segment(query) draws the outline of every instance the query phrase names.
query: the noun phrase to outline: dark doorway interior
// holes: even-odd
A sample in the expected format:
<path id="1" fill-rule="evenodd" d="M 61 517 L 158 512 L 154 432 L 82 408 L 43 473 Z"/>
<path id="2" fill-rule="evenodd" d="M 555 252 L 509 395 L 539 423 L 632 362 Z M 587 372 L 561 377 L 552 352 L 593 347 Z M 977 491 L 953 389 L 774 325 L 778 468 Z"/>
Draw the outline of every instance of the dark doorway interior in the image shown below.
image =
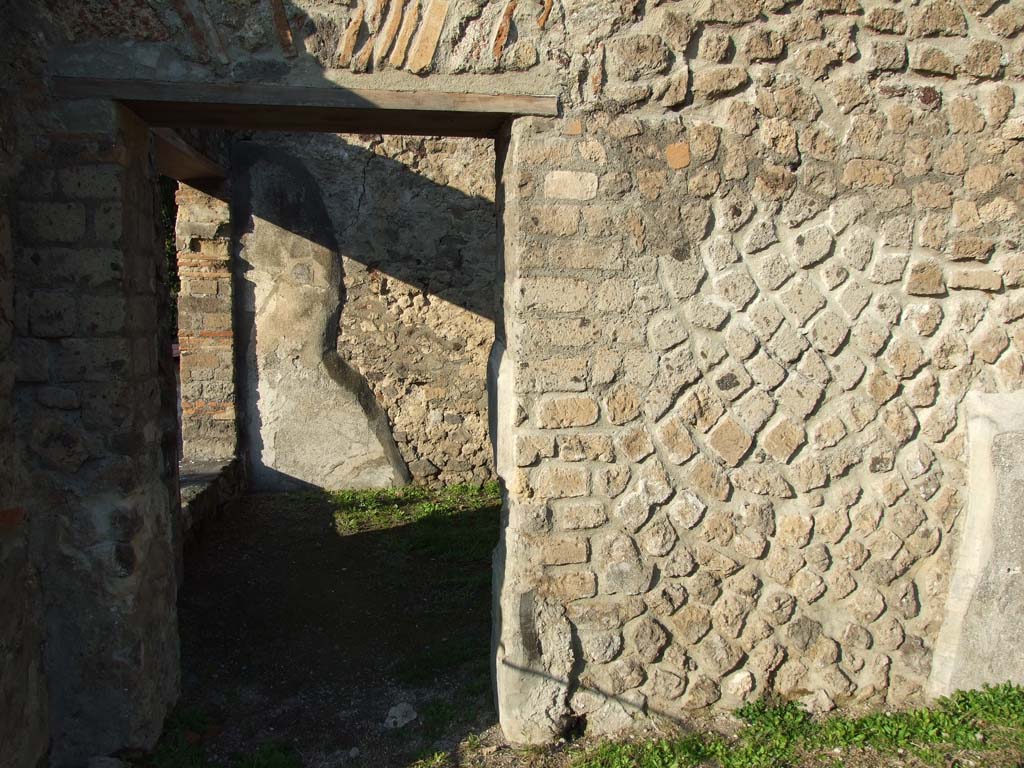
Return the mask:
<path id="1" fill-rule="evenodd" d="M 182 750 L 181 740 L 191 740 L 197 753 L 212 764 L 228 765 L 260 748 L 292 756 L 308 768 L 339 765 L 404 766 L 436 753 L 457 751 L 459 742 L 494 726 L 488 665 L 490 634 L 490 555 L 497 540 L 501 498 L 495 483 L 476 488 L 465 486 L 436 491 L 413 488 L 368 492 L 268 494 L 248 496 L 236 502 L 226 515 L 209 525 L 187 554 L 186 576 L 179 603 L 183 665 L 183 693 L 178 712 L 165 733 L 162 750 Z"/>

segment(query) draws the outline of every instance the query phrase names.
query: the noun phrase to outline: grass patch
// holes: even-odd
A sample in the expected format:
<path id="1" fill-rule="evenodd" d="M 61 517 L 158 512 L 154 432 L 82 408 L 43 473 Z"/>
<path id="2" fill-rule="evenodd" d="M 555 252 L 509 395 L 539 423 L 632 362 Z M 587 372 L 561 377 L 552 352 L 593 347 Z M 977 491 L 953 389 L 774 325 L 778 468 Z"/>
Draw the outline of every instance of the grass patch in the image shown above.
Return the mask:
<path id="1" fill-rule="evenodd" d="M 417 561 L 430 563 L 431 598 L 438 613 L 457 615 L 469 604 L 479 604 L 481 597 L 489 592 L 491 575 L 490 555 L 497 542 L 501 502 L 500 486 L 496 481 L 480 485 L 462 484 L 436 489 L 417 487 L 334 492 L 329 494 L 335 529 L 342 536 L 402 527 L 403 535 L 394 538 L 392 546 L 402 554 Z M 406 683 L 424 683 L 439 669 L 471 664 L 464 679 L 469 693 L 479 691 L 486 695 L 490 685 L 486 649 L 481 649 L 478 636 L 454 632 L 444 643 L 421 647 L 417 652 L 397 661 L 396 674 Z"/>
<path id="2" fill-rule="evenodd" d="M 391 489 L 349 490 L 330 492 L 329 497 L 335 508 L 334 516 L 336 529 L 342 535 L 394 527 L 425 521 L 447 522 L 452 518 L 500 506 L 500 488 L 498 482 L 489 482 L 481 485 L 461 484 L 435 489 L 413 486 Z"/>
<path id="3" fill-rule="evenodd" d="M 999 753 L 1009 761 L 997 764 L 1018 766 L 1024 755 L 1024 688 L 1008 683 L 942 698 L 932 707 L 892 713 L 876 713 L 856 718 L 838 716 L 816 721 L 794 703 L 771 704 L 762 700 L 746 705 L 735 713 L 745 723 L 733 739 L 714 734 L 691 734 L 679 738 L 637 742 L 608 742 L 586 752 L 573 763 L 573 768 L 693 768 L 707 764 L 730 768 L 783 768 L 807 765 L 845 766 L 845 757 L 863 757 L 864 751 L 880 755 L 912 755 L 921 765 L 954 766 L 966 755 Z M 980 765 L 996 765 L 987 758 Z M 879 764 L 860 761 L 857 765 Z"/>

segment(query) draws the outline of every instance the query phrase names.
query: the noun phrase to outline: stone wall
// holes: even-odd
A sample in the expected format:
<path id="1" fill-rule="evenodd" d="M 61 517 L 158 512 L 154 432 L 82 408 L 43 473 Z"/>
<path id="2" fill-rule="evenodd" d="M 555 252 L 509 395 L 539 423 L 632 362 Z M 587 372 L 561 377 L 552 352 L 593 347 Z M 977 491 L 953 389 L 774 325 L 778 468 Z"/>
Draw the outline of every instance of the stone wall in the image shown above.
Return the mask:
<path id="1" fill-rule="evenodd" d="M 0 607 L 0 712 L 0 751 L 13 766 L 29 768 L 41 762 L 49 743 L 45 685 L 41 649 L 42 639 L 38 578 L 29 557 L 28 542 L 28 513 L 19 494 L 21 475 L 13 426 L 13 389 L 15 374 L 13 347 L 14 325 L 14 259 L 8 191 L 13 162 L 10 156 L 0 153 Z M 0 131 L 12 124 L 7 114 L 0 118 Z M 3 66 L 0 73 L 6 76 L 11 71 Z"/>
<path id="2" fill-rule="evenodd" d="M 51 762 L 54 766 L 79 765 L 90 757 L 126 748 L 152 746 L 178 690 L 178 660 L 173 547 L 177 474 L 174 382 L 170 340 L 161 334 L 160 314 L 169 311 L 148 129 L 128 112 L 109 103 L 77 103 L 63 116 L 78 130 L 40 134 L 19 178 L 15 239 L 17 252 L 15 425 L 17 437 L 16 454 L 24 464 L 23 504 L 28 511 L 33 559 L 41 576 L 51 723 Z"/>
<path id="3" fill-rule="evenodd" d="M 800 699 L 815 712 L 850 703 L 902 704 L 923 700 L 947 593 L 951 559 L 962 521 L 965 429 L 959 406 L 967 391 L 1008 392 L 1021 388 L 1024 364 L 1017 339 L 1021 315 L 1018 205 L 1024 158 L 1020 120 L 1006 120 L 1011 90 L 1002 86 L 936 100 L 916 89 L 881 95 L 876 112 L 845 113 L 793 81 L 762 93 L 756 103 L 732 102 L 715 121 L 594 114 L 560 121 L 517 120 L 511 153 L 506 221 L 509 258 L 508 347 L 522 425 L 515 430 L 514 465 L 501 469 L 510 493 L 508 546 L 520 571 L 506 577 L 507 649 L 536 634 L 554 651 L 529 660 L 510 652 L 505 676 L 523 678 L 505 729 L 531 741 L 584 715 L 593 731 L 616 730 L 641 711 L 679 717 L 707 705 L 731 707 L 767 692 Z M 551 707 L 516 720 L 523 689 L 540 689 Z"/>
<path id="4" fill-rule="evenodd" d="M 239 275 L 253 295 L 254 330 L 247 344 L 258 371 L 250 377 L 250 427 L 246 447 L 269 469 L 312 484 L 335 488 L 403 482 L 406 466 L 413 481 L 426 484 L 477 481 L 493 477 L 491 453 L 487 435 L 486 362 L 494 331 L 496 257 L 493 142 L 478 140 L 267 134 L 236 144 L 236 168 L 244 198 L 236 207 L 240 232 Z M 317 375 L 280 377 L 271 361 L 291 357 L 274 349 L 282 333 L 294 344 L 330 345 L 349 372 L 334 387 Z M 286 384 L 289 400 L 317 412 L 324 427 L 316 441 L 306 439 L 312 417 L 277 413 Z M 309 267 L 302 259 L 312 241 L 324 249 L 324 268 Z M 269 318 L 288 303 L 302 308 L 303 317 Z M 292 281 L 308 295 L 304 300 L 289 292 Z M 306 212 L 295 214 L 300 196 Z M 386 458 L 395 445 L 402 455 Z M 290 441 L 287 429 L 304 438 Z M 314 442 L 318 457 L 306 455 Z"/>
<path id="5" fill-rule="evenodd" d="M 30 33 L 34 20 L 24 11 L 8 13 L 6 8 L 0 29 L 6 43 L 0 55 L 0 184 L 0 714 L 0 756 L 14 768 L 36 768 L 44 763 L 49 745 L 49 715 L 42 649 L 43 633 L 39 579 L 29 551 L 30 508 L 23 497 L 22 463 L 16 447 L 14 393 L 16 367 L 15 346 L 15 279 L 16 255 L 12 229 L 16 223 L 15 183 L 26 145 L 30 143 L 23 116 L 18 113 L 31 107 L 31 100 L 24 97 L 24 87 L 38 79 L 41 65 L 38 54 L 33 55 Z"/>
<path id="6" fill-rule="evenodd" d="M 909 704 L 922 698 L 945 613 L 951 561 L 964 547 L 965 435 L 962 404 L 967 393 L 1011 393 L 1022 389 L 1021 184 L 1024 171 L 1024 9 L 999 0 L 823 0 L 482 2 L 475 0 L 369 3 L 282 2 L 261 14 L 225 0 L 151 4 L 133 0 L 100 10 L 88 2 L 65 20 L 68 42 L 48 49 L 51 71 L 77 75 L 559 96 L 565 113 L 559 120 L 516 119 L 504 167 L 504 299 L 495 357 L 499 467 L 508 491 L 506 522 L 496 561 L 496 670 L 502 727 L 516 741 L 543 741 L 582 721 L 595 733 L 625 726 L 633 716 L 732 705 L 769 690 L 806 701 L 815 711 L 850 702 Z M 148 422 L 97 426 L 101 453 L 132 456 Z M 64 340 L 43 341 L 19 328 L 18 335 L 47 349 L 20 359 L 75 370 L 80 346 Z M 288 234 L 327 272 L 341 241 L 311 241 L 302 217 Z M 48 191 L 43 198 L 64 227 L 86 226 L 81 201 Z M 338 350 L 326 311 L 317 321 L 329 343 L 306 350 L 312 371 Z M 91 571 L 96 550 L 83 535 L 67 535 L 61 544 Z M 33 485 L 54 489 L 78 470 L 58 465 Z M 84 666 L 99 664 L 117 644 L 85 643 Z M 41 208 L 20 217 L 29 231 L 56 219 Z M 132 475 L 139 484 L 155 484 L 161 469 L 155 460 Z M 87 116 L 80 112 L 52 130 L 83 131 Z M 33 500 L 30 513 L 62 508 L 63 498 Z M 39 413 L 31 378 L 22 421 Z M 51 550 L 38 558 L 48 572 L 67 561 Z M 97 600 L 69 584 L 65 604 Z M 116 501 L 134 492 L 111 481 L 104 486 Z M 291 168 L 307 190 L 316 187 L 300 164 Z M 102 368 L 103 348 L 90 349 L 91 371 Z M 312 234 L 332 233 L 333 225 L 321 214 Z M 170 651 L 145 655 L 173 665 Z"/>
<path id="7" fill-rule="evenodd" d="M 493 477 L 493 461 L 487 433 L 486 363 L 494 335 L 495 315 L 499 297 L 494 188 L 495 179 L 493 142 L 485 140 L 402 137 L 380 137 L 369 140 L 346 136 L 364 160 L 356 172 L 328 175 L 323 163 L 311 163 L 323 186 L 333 184 L 332 200 L 353 200 L 360 193 L 354 211 L 343 206 L 331 210 L 344 237 L 341 245 L 345 268 L 345 302 L 340 315 L 339 353 L 365 377 L 388 416 L 397 443 L 416 483 L 444 484 L 485 480 Z"/>
<path id="8" fill-rule="evenodd" d="M 178 341 L 180 348 L 180 374 L 183 452 L 185 461 L 225 461 L 235 456 L 237 444 L 235 358 L 231 261 L 231 229 L 228 194 L 226 184 L 214 189 L 201 190 L 182 183 L 175 194 L 178 211 L 175 236 L 178 253 L 177 265 L 180 282 L 178 301 Z"/>

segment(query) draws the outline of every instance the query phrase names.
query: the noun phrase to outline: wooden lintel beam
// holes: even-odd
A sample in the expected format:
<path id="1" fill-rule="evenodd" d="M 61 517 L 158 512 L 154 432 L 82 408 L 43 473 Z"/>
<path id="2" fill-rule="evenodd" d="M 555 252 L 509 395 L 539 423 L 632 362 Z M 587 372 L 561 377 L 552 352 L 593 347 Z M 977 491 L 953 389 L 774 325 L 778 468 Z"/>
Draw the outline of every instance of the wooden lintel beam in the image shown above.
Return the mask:
<path id="1" fill-rule="evenodd" d="M 226 174 L 223 168 L 193 147 L 172 129 L 163 127 L 150 128 L 154 138 L 155 159 L 158 173 L 185 182 L 207 181 L 226 178 Z"/>
<path id="2" fill-rule="evenodd" d="M 411 133 L 423 135 L 494 136 L 509 118 L 528 115 L 556 116 L 560 113 L 557 96 L 499 95 L 421 91 L 392 91 L 243 83 L 190 83 L 165 81 L 54 77 L 56 93 L 67 98 L 109 98 L 123 103 L 152 125 L 175 126 L 191 125 L 238 128 L 351 132 Z"/>

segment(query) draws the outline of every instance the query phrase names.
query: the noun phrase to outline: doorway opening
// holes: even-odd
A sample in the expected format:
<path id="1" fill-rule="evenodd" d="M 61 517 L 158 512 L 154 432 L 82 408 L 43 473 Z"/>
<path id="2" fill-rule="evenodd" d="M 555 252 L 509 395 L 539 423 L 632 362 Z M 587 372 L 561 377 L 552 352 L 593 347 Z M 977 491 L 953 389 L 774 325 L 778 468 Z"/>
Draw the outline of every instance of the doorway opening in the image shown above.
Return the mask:
<path id="1" fill-rule="evenodd" d="M 103 81 L 55 77 L 50 79 L 52 95 L 63 101 L 89 100 L 84 110 L 68 107 L 68 127 L 92 127 L 96 134 L 69 133 L 69 147 L 76 153 L 99 140 L 104 152 L 89 155 L 88 178 L 103 178 L 105 194 L 100 202 L 65 204 L 61 189 L 49 190 L 44 203 L 31 205 L 50 222 L 65 211 L 79 213 L 71 223 L 91 236 L 66 251 L 123 271 L 103 287 L 112 308 L 125 308 L 125 322 L 106 332 L 85 328 L 80 341 L 66 345 L 69 379 L 124 382 L 96 434 L 98 451 L 111 454 L 81 477 L 79 506 L 90 514 L 120 516 L 115 524 L 75 530 L 74 546 L 97 556 L 89 562 L 105 575 L 101 592 L 75 578 L 76 564 L 56 556 L 46 587 L 55 598 L 46 620 L 54 641 L 46 643 L 46 663 L 56 669 L 74 654 L 89 661 L 50 678 L 50 697 L 62 703 L 51 730 L 70 756 L 96 754 L 104 744 L 150 744 L 179 691 L 180 669 L 173 545 L 183 539 L 176 527 L 177 447 L 175 379 L 170 344 L 164 344 L 158 318 L 166 309 L 151 130 L 192 126 L 239 130 L 342 130 L 497 138 L 517 115 L 537 113 L 516 109 L 515 98 L 412 93 L 379 97 L 371 93 L 348 91 L 334 84 L 324 90 L 264 85 Z M 186 182 L 211 178 L 191 171 L 215 164 L 180 139 L 173 150 L 188 172 L 165 174 Z M 503 401 L 511 396 L 509 356 L 505 355 L 494 388 Z M 31 503 L 57 488 L 65 474 L 57 474 L 34 490 Z M 105 663 L 127 659 L 116 679 L 103 675 Z M 103 557 L 111 551 L 119 570 L 108 573 Z M 503 559 L 496 557 L 496 583 L 502 584 Z M 493 600 L 499 620 L 506 604 Z M 512 430 L 512 419 L 504 418 L 502 428 Z M 501 647 L 495 647 L 489 657 L 499 659 Z M 105 250 L 83 248 L 95 241 Z M 58 537 L 45 537 L 48 547 Z"/>
<path id="2" fill-rule="evenodd" d="M 486 367 L 494 336 L 498 247 L 494 197 L 494 153 L 490 141 L 369 135 L 255 133 L 236 136 L 231 147 L 231 201 L 235 256 L 240 389 L 242 398 L 241 451 L 247 456 L 251 485 L 256 489 L 385 487 L 409 483 L 436 485 L 494 479 L 486 412 Z"/>
<path id="3" fill-rule="evenodd" d="M 235 752 L 300 723 L 310 764 L 370 751 L 370 762 L 417 754 L 457 735 L 467 716 L 495 720 L 490 701 L 490 553 L 500 536 L 501 500 L 486 429 L 490 342 L 503 342 L 501 238 L 494 169 L 502 165 L 501 137 L 517 111 L 499 96 L 496 103 L 441 95 L 448 112 L 431 105 L 417 111 L 330 105 L 325 111 L 286 106 L 262 111 L 144 90 L 165 100 L 132 101 L 130 86 L 105 90 L 161 132 L 157 148 L 182 183 L 176 193 L 183 458 L 205 445 L 214 460 L 226 457 L 218 438 L 235 437 L 231 459 L 264 495 L 235 498 L 232 514 L 213 518 L 192 547 L 179 602 L 184 655 L 184 707 L 167 723 L 170 740 L 210 740 L 211 749 Z M 362 411 L 363 422 L 336 430 L 383 455 L 364 462 L 329 448 L 311 457 L 291 448 L 324 444 L 315 431 L 346 408 L 329 398 L 341 392 Z M 215 163 L 166 130 L 187 125 L 237 129 Z M 218 692 L 207 713 L 189 711 L 190 691 Z M 356 486 L 401 486 L 387 491 L 343 490 L 345 475 L 359 476 Z M 316 403 L 296 420 L 278 405 Z M 364 125 L 374 133 L 345 137 L 327 131 Z M 453 134 L 449 139 L 399 138 L 398 134 Z M 260 132 L 266 129 L 320 131 L 318 135 Z M 228 171 L 215 180 L 205 173 L 220 163 Z M 85 96 L 107 86 L 79 82 Z M 185 512 L 182 540 L 196 527 Z M 320 462 L 333 457 L 331 483 Z"/>
<path id="4" fill-rule="evenodd" d="M 463 737 L 494 725 L 489 665 L 491 553 L 498 540 L 501 508 L 487 426 L 487 371 L 500 295 L 493 142 L 482 139 L 239 131 L 227 139 L 226 179 L 217 198 L 183 184 L 176 194 L 185 458 L 222 462 L 221 424 L 238 410 L 238 456 L 248 480 L 248 492 L 217 503 L 225 512 L 207 521 L 186 551 L 179 607 L 183 678 L 180 716 L 203 723 L 198 744 L 214 762 L 270 743 L 299 752 L 305 765 L 349 763 L 356 752 L 374 764 L 399 764 L 429 751 L 452 750 Z M 193 463 L 182 463 L 184 519 L 191 528 L 199 517 L 187 485 Z M 220 355 L 233 349 L 237 392 L 226 391 L 226 361 Z M 233 294 L 232 337 L 221 335 L 223 302 Z M 175 739 L 182 726 L 172 720 L 166 739 Z M 222 257 L 229 259 L 230 283 L 224 281 Z"/>

